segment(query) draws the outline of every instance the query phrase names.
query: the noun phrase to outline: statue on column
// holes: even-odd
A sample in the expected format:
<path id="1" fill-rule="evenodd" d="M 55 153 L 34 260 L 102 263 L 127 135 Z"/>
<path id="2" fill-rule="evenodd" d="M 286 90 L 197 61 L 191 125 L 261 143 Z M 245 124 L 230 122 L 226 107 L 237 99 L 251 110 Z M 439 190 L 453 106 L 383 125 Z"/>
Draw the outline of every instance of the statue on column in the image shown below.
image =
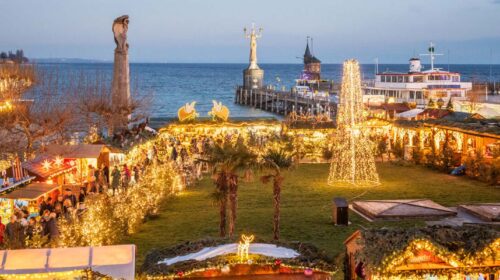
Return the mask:
<path id="1" fill-rule="evenodd" d="M 252 24 L 252 30 L 248 33 L 246 28 L 244 28 L 244 33 L 246 38 L 250 40 L 250 49 L 249 64 L 248 68 L 244 70 L 244 81 L 243 85 L 245 89 L 249 90 L 253 90 L 263 88 L 264 70 L 260 69 L 257 63 L 257 39 L 261 38 L 262 34 L 262 28 L 256 29 L 254 24 Z"/>
<path id="2" fill-rule="evenodd" d="M 115 19 L 112 26 L 112 30 L 114 35 L 114 39 L 116 46 L 114 53 L 114 63 L 112 89 L 112 113 L 113 115 L 109 129 L 108 134 L 112 134 L 114 130 L 122 130 L 127 128 L 128 121 L 132 112 L 130 110 L 130 82 L 128 54 L 128 50 L 129 46 L 127 40 L 127 35 L 129 20 L 128 14 Z"/>
<path id="3" fill-rule="evenodd" d="M 117 46 L 116 47 L 115 52 L 125 53 L 129 53 L 128 52 L 127 31 L 128 31 L 129 18 L 128 15 L 124 15 L 115 19 L 112 26 L 112 30 L 114 34 L 114 39 Z"/>
<path id="4" fill-rule="evenodd" d="M 250 40 L 250 55 L 249 60 L 250 64 L 248 69 L 260 69 L 257 64 L 257 39 L 261 38 L 262 34 L 262 28 L 257 29 L 256 31 L 255 24 L 252 24 L 252 28 L 250 32 L 251 33 L 247 33 L 247 29 L 245 27 L 244 29 L 245 37 Z"/>

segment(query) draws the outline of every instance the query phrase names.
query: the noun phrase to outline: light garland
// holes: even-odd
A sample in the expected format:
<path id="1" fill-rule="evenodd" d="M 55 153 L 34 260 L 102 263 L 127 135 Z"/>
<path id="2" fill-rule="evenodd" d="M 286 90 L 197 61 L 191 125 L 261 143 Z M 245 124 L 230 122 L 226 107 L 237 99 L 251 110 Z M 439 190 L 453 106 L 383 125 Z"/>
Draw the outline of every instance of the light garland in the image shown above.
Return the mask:
<path id="1" fill-rule="evenodd" d="M 366 134 L 366 127 L 364 123 L 365 119 L 363 115 L 364 108 L 362 96 L 359 63 L 355 60 L 349 60 L 344 62 L 343 69 L 342 88 L 340 96 L 337 117 L 337 130 L 334 138 L 333 147 L 333 154 L 328 181 L 328 185 L 334 185 L 347 183 L 356 186 L 371 186 L 379 184 L 379 179 L 375 164 L 372 145 Z"/>
<path id="2" fill-rule="evenodd" d="M 374 273 L 374 279 L 422 279 L 422 275 L 429 273 L 440 279 L 439 277 L 443 276 L 449 277 L 450 274 L 458 277 L 463 274 L 471 273 L 475 271 L 485 272 L 489 269 L 485 266 L 487 261 L 494 263 L 500 259 L 497 255 L 500 249 L 500 237 L 482 250 L 472 255 L 467 255 L 463 256 L 463 250 L 458 253 L 454 253 L 441 246 L 438 246 L 426 239 L 414 239 L 403 251 L 395 251 L 384 259 L 379 267 L 372 267 L 368 268 Z M 406 263 L 408 259 L 415 257 L 415 252 L 423 251 L 429 252 L 452 267 L 449 269 L 435 269 L 412 271 L 401 271 L 397 268 Z M 491 268 L 495 271 L 494 267 Z"/>
<path id="3" fill-rule="evenodd" d="M 246 262 L 248 259 L 249 255 L 248 251 L 249 251 L 250 244 L 254 239 L 254 235 L 251 235 L 247 236 L 243 234 L 241 237 L 241 241 L 239 242 L 238 247 L 237 255 L 238 255 L 241 263 Z"/>

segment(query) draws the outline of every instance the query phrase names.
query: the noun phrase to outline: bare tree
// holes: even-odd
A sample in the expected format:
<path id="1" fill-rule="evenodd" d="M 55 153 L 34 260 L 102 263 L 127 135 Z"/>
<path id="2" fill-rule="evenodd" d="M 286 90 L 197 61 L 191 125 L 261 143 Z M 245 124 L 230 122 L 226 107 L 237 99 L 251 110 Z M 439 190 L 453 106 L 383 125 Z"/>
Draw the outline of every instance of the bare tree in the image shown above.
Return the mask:
<path id="1" fill-rule="evenodd" d="M 27 157 L 33 156 L 36 151 L 46 143 L 53 142 L 62 142 L 70 136 L 68 125 L 72 123 L 73 116 L 71 108 L 66 101 L 64 94 L 61 93 L 58 73 L 53 71 L 43 72 L 36 71 L 36 75 L 37 85 L 30 91 L 17 93 L 19 98 L 13 101 L 13 106 L 12 110 L 0 114 L 0 123 L 2 138 L 0 141 L 0 147 L 3 147 L 2 153 L 13 153 Z"/>

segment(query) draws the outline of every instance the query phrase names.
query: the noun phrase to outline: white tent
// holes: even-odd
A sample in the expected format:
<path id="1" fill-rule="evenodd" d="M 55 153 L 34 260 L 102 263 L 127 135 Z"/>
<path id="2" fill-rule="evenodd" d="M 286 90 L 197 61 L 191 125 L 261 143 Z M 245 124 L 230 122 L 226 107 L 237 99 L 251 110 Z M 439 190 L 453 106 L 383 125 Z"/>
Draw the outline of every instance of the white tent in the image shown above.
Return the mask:
<path id="1" fill-rule="evenodd" d="M 73 279 L 74 275 L 70 273 L 91 268 L 94 271 L 107 275 L 116 279 L 121 279 L 130 280 L 134 279 L 135 269 L 135 245 L 117 245 L 115 246 L 89 247 L 59 248 L 12 250 L 0 251 L 0 257 L 2 261 L 0 265 L 0 278 L 4 279 L 9 279 L 9 275 L 26 275 L 26 279 L 30 279 L 29 274 L 46 274 L 48 279 L 54 276 L 49 277 L 50 274 L 59 274 L 56 279 Z"/>
<path id="2" fill-rule="evenodd" d="M 423 109 L 414 109 L 407 111 L 397 114 L 396 115 L 397 118 L 410 119 L 415 118 L 416 116 L 424 111 Z"/>

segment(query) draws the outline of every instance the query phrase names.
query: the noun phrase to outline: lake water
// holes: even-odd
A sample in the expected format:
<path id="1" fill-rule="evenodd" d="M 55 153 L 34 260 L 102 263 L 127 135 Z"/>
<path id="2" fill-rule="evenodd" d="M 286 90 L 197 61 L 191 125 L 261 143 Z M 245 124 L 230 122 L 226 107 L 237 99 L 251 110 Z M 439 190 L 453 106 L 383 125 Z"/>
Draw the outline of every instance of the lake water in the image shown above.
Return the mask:
<path id="1" fill-rule="evenodd" d="M 197 101 L 197 110 L 203 118 L 212 106 L 212 100 L 220 101 L 230 109 L 232 117 L 262 117 L 272 115 L 262 111 L 233 104 L 235 87 L 242 84 L 242 72 L 247 64 L 153 64 L 131 63 L 130 70 L 133 93 L 135 88 L 138 94 L 145 94 L 151 96 L 152 100 L 149 110 L 152 117 L 176 117 L 178 108 L 188 102 Z M 46 64 L 42 63 L 38 65 L 42 69 L 54 69 L 61 74 L 61 79 L 64 83 L 64 75 L 70 73 L 94 75 L 98 73 L 111 81 L 113 67 L 112 63 L 76 63 Z M 265 72 L 265 82 L 272 85 L 291 87 L 303 68 L 302 64 L 259 64 Z M 461 73 L 464 81 L 478 80 L 487 82 L 490 78 L 490 65 L 449 65 L 436 65 L 444 69 Z M 340 82 L 342 69 L 342 64 L 322 64 L 322 78 L 327 79 L 332 79 L 336 82 Z M 380 64 L 379 71 L 385 71 L 406 72 L 409 67 L 405 64 L 394 64 L 390 65 Z M 363 78 L 373 79 L 375 66 L 371 64 L 361 65 Z M 492 80 L 500 81 L 500 65 L 491 66 Z"/>

